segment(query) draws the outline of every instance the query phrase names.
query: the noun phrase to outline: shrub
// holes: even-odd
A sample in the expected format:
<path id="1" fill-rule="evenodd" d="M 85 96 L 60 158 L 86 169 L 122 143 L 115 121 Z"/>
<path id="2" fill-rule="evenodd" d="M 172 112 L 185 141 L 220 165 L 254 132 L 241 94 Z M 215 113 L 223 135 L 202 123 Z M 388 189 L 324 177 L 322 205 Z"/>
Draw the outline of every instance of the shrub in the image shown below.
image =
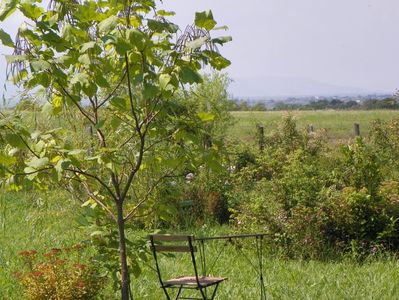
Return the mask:
<path id="1" fill-rule="evenodd" d="M 97 269 L 93 262 L 83 263 L 80 258 L 81 250 L 81 245 L 77 245 L 63 250 L 54 248 L 42 255 L 34 250 L 23 251 L 19 253 L 20 257 L 24 260 L 26 269 L 25 271 L 16 274 L 24 289 L 24 294 L 27 299 L 34 300 L 52 299 L 57 300 L 78 300 L 95 299 L 99 294 L 104 286 L 105 279 L 100 277 Z"/>
<path id="2" fill-rule="evenodd" d="M 229 195 L 234 198 L 233 223 L 247 231 L 261 230 L 270 233 L 271 238 L 270 243 L 278 252 L 290 257 L 313 258 L 332 257 L 332 252 L 358 254 L 369 254 L 377 249 L 399 249 L 399 182 L 388 178 L 395 178 L 395 170 L 389 170 L 390 166 L 386 166 L 388 156 L 393 162 L 395 151 L 382 155 L 385 143 L 391 143 L 390 149 L 395 149 L 398 139 L 394 136 L 397 129 L 396 122 L 392 126 L 392 132 L 387 140 L 377 136 L 368 145 L 364 139 L 358 138 L 351 144 L 342 147 L 340 152 L 327 148 L 317 132 L 313 134 L 298 131 L 292 118 L 283 120 L 283 130 L 270 134 L 263 153 L 258 153 L 255 162 L 237 170 L 233 177 L 233 188 Z"/>
<path id="3" fill-rule="evenodd" d="M 383 177 L 382 177 L 381 170 L 383 163 L 374 148 L 366 144 L 362 138 L 357 138 L 354 144 L 342 147 L 343 159 L 343 168 L 339 172 L 342 176 L 342 180 L 346 186 L 350 186 L 354 187 L 358 190 L 366 188 L 371 196 L 375 197 Z"/>

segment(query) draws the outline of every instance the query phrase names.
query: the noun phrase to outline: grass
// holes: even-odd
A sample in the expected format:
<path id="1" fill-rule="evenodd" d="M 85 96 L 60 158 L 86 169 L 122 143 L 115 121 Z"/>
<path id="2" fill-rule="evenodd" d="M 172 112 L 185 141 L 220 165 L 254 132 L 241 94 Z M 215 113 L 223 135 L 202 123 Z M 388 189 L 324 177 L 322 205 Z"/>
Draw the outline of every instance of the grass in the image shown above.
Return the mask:
<path id="1" fill-rule="evenodd" d="M 393 257 L 372 258 L 360 265 L 350 260 L 339 262 L 327 262 L 288 260 L 267 256 L 264 260 L 264 274 L 268 299 L 396 299 L 399 292 L 399 261 Z M 65 195 L 58 192 L 46 196 L 34 193 L 2 194 L 0 208 L 1 221 L 0 242 L 0 299 L 19 299 L 23 297 L 12 274 L 16 271 L 20 271 L 21 265 L 17 253 L 30 248 L 40 250 L 74 244 L 88 237 L 88 233 L 78 228 L 75 218 L 80 205 L 68 199 Z M 220 253 L 220 257 L 209 272 L 215 275 L 228 277 L 228 280 L 221 284 L 217 299 L 258 299 L 260 295 L 258 276 L 253 268 L 235 246 L 219 241 L 213 241 L 206 244 L 208 268 L 212 265 L 211 261 Z M 132 278 L 135 300 L 144 299 L 164 299 L 155 271 L 151 256 L 147 264 L 143 264 L 143 273 L 138 279 Z M 188 266 L 188 262 L 179 257 L 169 258 L 162 258 L 165 269 L 170 270 L 177 268 L 177 273 L 181 275 Z M 255 245 L 249 240 L 242 245 L 242 250 L 256 266 Z M 213 228 L 196 229 L 198 235 L 217 235 L 228 231 L 227 227 Z M 118 299 L 106 288 L 102 299 Z M 134 232 L 135 238 L 145 236 L 146 232 Z"/>
<path id="2" fill-rule="evenodd" d="M 363 264 L 359 264 L 349 261 L 345 261 L 337 263 L 331 263 L 312 261 L 293 261 L 267 257 L 264 261 L 264 277 L 266 288 L 267 299 L 396 299 L 399 292 L 399 262 L 393 258 L 387 258 L 371 259 Z M 221 284 L 216 299 L 260 299 L 260 293 L 259 278 L 254 269 L 235 248 L 225 248 L 213 270 L 212 275 L 228 277 L 226 281 Z M 154 271 L 149 268 L 136 283 L 134 291 L 137 299 L 163 299 L 163 294 Z M 180 275 L 184 274 L 182 270 L 184 265 L 183 261 L 175 258 L 163 258 L 169 260 L 164 269 L 179 268 Z M 215 243 L 208 250 L 208 257 L 215 257 L 223 245 Z M 249 252 L 249 257 L 255 265 L 256 258 L 253 252 Z"/>
<path id="3" fill-rule="evenodd" d="M 281 120 L 284 116 L 292 115 L 297 121 L 298 128 L 305 129 L 308 124 L 312 124 L 315 130 L 325 129 L 328 138 L 336 142 L 341 142 L 354 137 L 354 123 L 360 124 L 361 135 L 367 136 L 372 120 L 380 119 L 386 121 L 399 117 L 399 112 L 394 110 L 351 111 L 345 111 L 323 110 L 321 111 L 292 111 L 288 112 L 284 111 L 248 112 L 231 112 L 236 124 L 229 130 L 229 136 L 232 140 L 237 139 L 242 141 L 253 142 L 256 134 L 256 125 L 261 123 L 265 128 L 265 134 L 276 128 Z"/>

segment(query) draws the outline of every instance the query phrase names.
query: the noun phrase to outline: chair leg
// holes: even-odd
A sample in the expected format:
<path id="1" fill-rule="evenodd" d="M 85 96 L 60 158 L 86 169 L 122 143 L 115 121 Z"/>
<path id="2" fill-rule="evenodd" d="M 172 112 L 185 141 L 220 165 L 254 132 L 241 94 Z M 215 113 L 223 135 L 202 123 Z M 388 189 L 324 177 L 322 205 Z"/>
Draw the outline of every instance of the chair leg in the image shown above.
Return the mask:
<path id="1" fill-rule="evenodd" d="M 169 295 L 165 287 L 162 287 L 162 289 L 163 289 L 166 296 L 167 300 L 171 300 Z"/>
<path id="2" fill-rule="evenodd" d="M 211 300 L 213 300 L 216 294 L 217 288 L 218 290 L 219 283 L 217 283 L 212 294 Z"/>
<path id="3" fill-rule="evenodd" d="M 203 300 L 207 300 L 206 294 L 204 292 L 203 288 L 199 287 L 199 289 L 201 293 Z"/>
<path id="4" fill-rule="evenodd" d="M 175 300 L 178 300 L 179 297 L 183 286 L 180 286 L 176 296 Z"/>

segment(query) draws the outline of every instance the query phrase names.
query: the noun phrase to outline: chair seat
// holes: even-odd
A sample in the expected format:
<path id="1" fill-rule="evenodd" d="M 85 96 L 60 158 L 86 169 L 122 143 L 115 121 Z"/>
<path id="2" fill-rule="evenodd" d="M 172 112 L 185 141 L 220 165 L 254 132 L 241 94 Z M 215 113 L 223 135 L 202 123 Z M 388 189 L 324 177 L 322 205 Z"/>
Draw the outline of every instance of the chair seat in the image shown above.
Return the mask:
<path id="1" fill-rule="evenodd" d="M 182 286 L 180 285 L 193 286 L 193 287 L 197 286 L 197 281 L 195 276 L 180 276 L 182 277 L 178 277 L 170 279 L 164 282 L 165 287 L 176 286 Z M 216 277 L 200 276 L 202 277 L 198 277 L 199 284 L 201 287 L 205 287 L 222 282 L 227 278 L 220 277 Z"/>

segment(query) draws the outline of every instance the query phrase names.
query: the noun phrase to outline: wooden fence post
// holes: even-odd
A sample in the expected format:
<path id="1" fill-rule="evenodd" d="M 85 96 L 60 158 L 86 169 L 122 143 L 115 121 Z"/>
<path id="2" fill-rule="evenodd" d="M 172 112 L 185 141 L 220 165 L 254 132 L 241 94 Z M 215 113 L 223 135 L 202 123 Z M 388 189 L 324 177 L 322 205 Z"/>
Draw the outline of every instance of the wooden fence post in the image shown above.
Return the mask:
<path id="1" fill-rule="evenodd" d="M 354 132 L 355 136 L 360 136 L 360 124 L 356 123 L 354 123 Z"/>
<path id="2" fill-rule="evenodd" d="M 309 124 L 308 123 L 307 128 L 308 133 L 313 133 L 314 131 L 314 129 L 313 124 Z"/>
<path id="3" fill-rule="evenodd" d="M 259 150 L 262 151 L 264 150 L 264 126 L 260 125 L 257 125 L 258 131 L 258 136 Z"/>

